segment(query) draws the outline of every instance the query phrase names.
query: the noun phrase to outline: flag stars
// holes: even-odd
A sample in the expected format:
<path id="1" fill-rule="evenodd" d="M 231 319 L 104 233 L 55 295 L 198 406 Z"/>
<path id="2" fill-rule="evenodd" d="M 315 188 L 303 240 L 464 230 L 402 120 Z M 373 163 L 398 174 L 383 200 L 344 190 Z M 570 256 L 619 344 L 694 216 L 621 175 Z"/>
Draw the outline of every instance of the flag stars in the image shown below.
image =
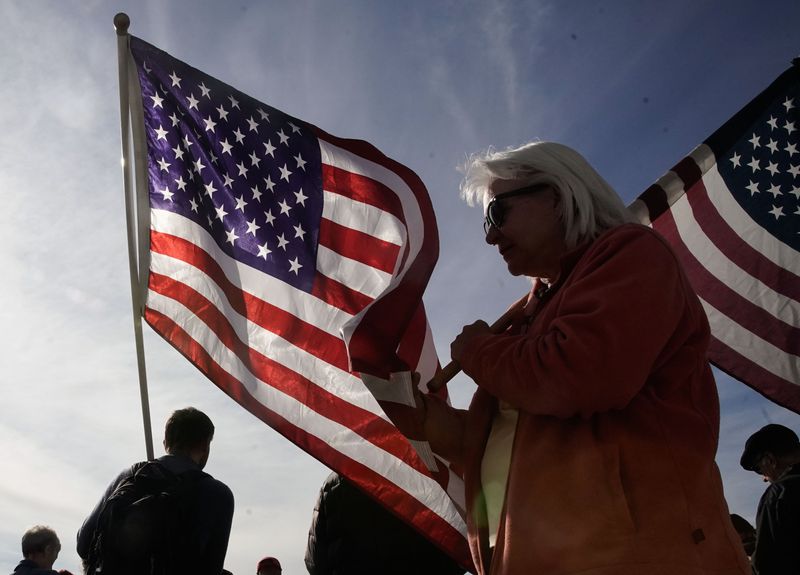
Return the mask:
<path id="1" fill-rule="evenodd" d="M 199 206 L 197 202 L 194 198 L 191 198 L 190 201 L 191 210 L 196 213 L 200 213 L 199 212 L 198 210 Z"/>
<path id="2" fill-rule="evenodd" d="M 225 154 L 231 155 L 232 145 L 228 141 L 226 137 L 225 139 L 220 141 L 220 143 L 222 147 L 222 153 Z"/>
<path id="3" fill-rule="evenodd" d="M 784 128 L 788 133 L 790 136 L 796 129 L 794 123 L 795 122 L 788 122 L 788 121 L 784 124 Z"/>
<path id="4" fill-rule="evenodd" d="M 164 189 L 158 191 L 163 195 L 163 200 L 173 202 L 172 198 L 174 195 L 165 185 Z"/>
<path id="5" fill-rule="evenodd" d="M 173 112 L 169 117 L 171 121 L 172 125 L 172 127 L 176 127 L 180 122 L 180 120 L 177 115 Z"/>
<path id="6" fill-rule="evenodd" d="M 758 184 L 757 183 L 750 180 L 749 185 L 745 187 L 750 191 L 751 195 L 751 197 L 757 193 L 761 192 L 758 188 Z"/>
<path id="7" fill-rule="evenodd" d="M 224 205 L 220 205 L 220 206 L 215 208 L 216 215 L 217 219 L 219 219 L 222 223 L 225 216 L 230 215 L 224 210 Z"/>
<path id="8" fill-rule="evenodd" d="M 229 99 L 231 103 L 231 108 L 240 109 L 239 106 L 239 102 L 232 96 L 228 96 Z"/>
<path id="9" fill-rule="evenodd" d="M 774 141 L 771 137 L 770 140 L 767 146 L 771 151 L 773 154 L 778 152 L 778 142 Z"/>
<path id="10" fill-rule="evenodd" d="M 261 257 L 266 260 L 268 255 L 272 252 L 271 251 L 268 247 L 268 245 L 266 241 L 263 245 L 259 245 L 258 248 L 258 252 L 257 257 Z"/>
<path id="11" fill-rule="evenodd" d="M 795 196 L 796 199 L 800 201 L 800 187 L 798 186 L 793 186 L 792 190 L 789 193 Z"/>
<path id="12" fill-rule="evenodd" d="M 282 234 L 277 238 L 278 240 L 278 247 L 286 251 L 286 246 L 289 242 L 285 239 L 284 234 Z"/>
<path id="13" fill-rule="evenodd" d="M 177 179 L 175 181 L 177 185 L 177 186 L 180 191 L 185 191 L 185 188 L 187 184 L 183 179 L 182 175 Z"/>
<path id="14" fill-rule="evenodd" d="M 219 115 L 219 120 L 222 121 L 226 121 L 227 123 L 228 110 L 227 112 L 221 104 L 216 108 L 216 110 Z"/>
<path id="15" fill-rule="evenodd" d="M 292 133 L 300 133 L 300 129 L 298 126 L 291 122 L 287 122 L 290 127 L 291 127 L 292 131 Z"/>
<path id="16" fill-rule="evenodd" d="M 199 101 L 192 95 L 194 94 L 190 94 L 187 100 L 189 107 L 189 109 L 194 109 L 199 111 L 198 107 Z"/>
<path id="17" fill-rule="evenodd" d="M 243 161 L 237 164 L 236 165 L 236 166 L 238 170 L 238 176 L 243 176 L 246 178 L 247 171 L 247 167 L 245 165 Z"/>
<path id="18" fill-rule="evenodd" d="M 290 260 L 290 272 L 296 273 L 294 274 L 296 275 L 300 274 L 299 273 L 299 269 L 303 267 L 299 262 L 298 258 L 296 257 L 292 260 Z"/>
<path id="19" fill-rule="evenodd" d="M 263 193 L 259 190 L 257 185 L 251 188 L 252 196 L 253 194 L 253 199 L 254 201 L 258 201 L 260 204 L 260 199 Z"/>
<path id="20" fill-rule="evenodd" d="M 297 203 L 305 207 L 305 200 L 309 198 L 308 197 L 304 195 L 302 188 L 300 188 L 298 192 L 295 192 L 296 203 Z"/>
<path id="21" fill-rule="evenodd" d="M 193 145 L 193 143 L 189 138 L 188 134 L 184 136 L 184 144 L 187 150 L 188 150 L 189 147 Z"/>
<path id="22" fill-rule="evenodd" d="M 204 185 L 204 186 L 206 193 L 209 197 L 209 198 L 213 199 L 213 194 L 217 191 L 218 191 L 214 186 L 214 185 L 213 181 L 210 182 Z"/>
<path id="23" fill-rule="evenodd" d="M 754 150 L 760 146 L 760 138 L 754 133 L 752 137 L 749 141 L 753 146 Z"/>
<path id="24" fill-rule="evenodd" d="M 778 129 L 777 123 L 777 119 L 773 116 L 771 116 L 767 123 L 770 127 L 773 131 L 774 130 Z"/>
<path id="25" fill-rule="evenodd" d="M 281 174 L 280 178 L 285 180 L 288 184 L 289 180 L 289 177 L 292 173 L 288 168 L 287 164 L 283 164 L 285 165 L 281 168 L 279 168 L 281 173 Z"/>
<path id="26" fill-rule="evenodd" d="M 733 168 L 741 167 L 740 160 L 741 162 L 741 155 L 737 153 L 734 153 L 733 157 L 729 160 L 733 163 Z"/>
<path id="27" fill-rule="evenodd" d="M 243 196 L 236 198 L 236 205 L 235 209 L 237 209 L 244 213 L 247 203 L 244 198 Z"/>
<path id="28" fill-rule="evenodd" d="M 161 160 L 158 161 L 159 166 L 162 171 L 168 172 L 171 165 L 170 163 L 166 161 L 164 157 L 162 156 Z"/>
<path id="29" fill-rule="evenodd" d="M 215 132 L 215 128 L 216 124 L 210 116 L 209 117 L 203 120 L 205 124 L 205 128 L 207 132 L 208 131 Z"/>
<path id="30" fill-rule="evenodd" d="M 232 178 L 230 177 L 228 173 L 225 173 L 223 177 L 223 182 L 225 187 L 229 189 L 231 189 L 232 186 L 234 182 Z"/>
<path id="31" fill-rule="evenodd" d="M 789 174 L 790 172 L 792 176 L 796 178 L 800 175 L 800 165 L 792 165 L 788 168 Z"/>
<path id="32" fill-rule="evenodd" d="M 177 147 L 172 148 L 172 150 L 174 154 L 176 159 L 182 160 L 184 152 L 180 145 L 175 146 Z"/>
<path id="33" fill-rule="evenodd" d="M 760 162 L 757 158 L 754 157 L 748 164 L 751 169 L 754 173 L 759 170 L 761 169 Z"/>
<path id="34" fill-rule="evenodd" d="M 249 157 L 251 161 L 251 167 L 253 167 L 258 168 L 261 160 L 255 153 L 256 152 L 252 152 L 249 156 Z"/>
<path id="35" fill-rule="evenodd" d="M 264 180 L 266 187 L 269 192 L 274 193 L 274 188 L 276 184 L 271 180 L 271 176 L 269 174 Z"/>
<path id="36" fill-rule="evenodd" d="M 288 142 L 289 136 L 284 133 L 282 128 L 281 130 L 279 130 L 277 134 L 280 140 L 279 144 L 283 144 L 288 146 Z"/>
<path id="37" fill-rule="evenodd" d="M 198 158 L 194 163 L 194 171 L 199 175 L 201 175 L 202 170 L 206 168 L 206 166 L 202 163 L 202 159 Z"/>
<path id="38" fill-rule="evenodd" d="M 266 151 L 266 155 L 268 155 L 274 158 L 274 152 L 276 148 L 272 145 L 270 140 L 267 140 L 264 144 Z"/>
<path id="39" fill-rule="evenodd" d="M 202 93 L 201 92 L 201 97 L 206 97 L 206 98 L 210 99 L 210 90 L 209 88 L 205 86 L 204 82 L 199 85 L 200 89 Z"/>
<path id="40" fill-rule="evenodd" d="M 172 82 L 171 86 L 180 88 L 181 86 L 181 78 L 177 76 L 176 72 L 174 70 L 170 75 L 171 82 Z"/>
<path id="41" fill-rule="evenodd" d="M 303 242 L 304 238 L 306 232 L 303 230 L 302 226 L 298 224 L 299 225 L 293 226 L 293 227 L 295 231 L 295 238 L 299 238 Z"/>
<path id="42" fill-rule="evenodd" d="M 288 215 L 289 212 L 291 208 L 285 200 L 283 200 L 278 204 L 280 207 L 280 213 Z"/>
<path id="43" fill-rule="evenodd" d="M 783 207 L 773 205 L 773 209 L 769 211 L 769 213 L 775 216 L 776 220 L 785 215 L 783 212 Z"/>
<path id="44" fill-rule="evenodd" d="M 271 213 L 271 210 L 266 210 L 265 213 L 266 223 L 274 227 L 275 216 Z"/>
<path id="45" fill-rule="evenodd" d="M 261 119 L 269 123 L 269 115 L 262 109 L 260 108 L 256 110 Z"/>
<path id="46" fill-rule="evenodd" d="M 792 143 L 787 145 L 785 148 L 785 151 L 788 153 L 790 158 L 799 151 L 797 149 L 796 144 Z"/>
<path id="47" fill-rule="evenodd" d="M 305 164 L 307 163 L 302 157 L 300 153 L 298 153 L 298 155 L 293 157 L 295 160 L 297 164 L 297 168 L 302 170 L 305 171 Z"/>
<path id="48" fill-rule="evenodd" d="M 167 130 L 164 130 L 162 125 L 160 124 L 158 129 L 155 130 L 157 136 L 157 140 L 162 140 L 167 141 Z"/>
<path id="49" fill-rule="evenodd" d="M 774 198 L 776 198 L 783 193 L 780 190 L 780 186 L 773 183 L 767 191 L 772 194 Z"/>
<path id="50" fill-rule="evenodd" d="M 153 101 L 153 108 L 159 108 L 163 109 L 163 98 L 156 92 L 153 96 L 149 96 Z"/>
<path id="51" fill-rule="evenodd" d="M 769 164 L 766 169 L 768 170 L 773 177 L 777 174 L 779 170 L 778 167 L 777 163 L 770 161 Z"/>
<path id="52" fill-rule="evenodd" d="M 245 136 L 239 129 L 237 126 L 237 129 L 233 132 L 237 143 L 243 143 Z"/>
<path id="53" fill-rule="evenodd" d="M 246 233 L 252 234 L 255 238 L 256 234 L 256 231 L 261 227 L 257 225 L 255 217 L 253 220 L 247 222 L 247 228 L 248 228 Z"/>
<path id="54" fill-rule="evenodd" d="M 247 121 L 249 126 L 249 130 L 258 133 L 258 122 L 251 116 Z"/>
<path id="55" fill-rule="evenodd" d="M 793 102 L 794 100 L 793 98 L 791 99 L 787 97 L 783 104 L 782 104 L 785 108 L 787 113 L 792 109 L 794 108 Z"/>
<path id="56" fill-rule="evenodd" d="M 230 229 L 232 230 L 226 230 L 226 242 L 230 243 L 233 247 L 235 245 L 235 241 L 239 239 L 239 237 L 236 233 L 235 229 Z"/>

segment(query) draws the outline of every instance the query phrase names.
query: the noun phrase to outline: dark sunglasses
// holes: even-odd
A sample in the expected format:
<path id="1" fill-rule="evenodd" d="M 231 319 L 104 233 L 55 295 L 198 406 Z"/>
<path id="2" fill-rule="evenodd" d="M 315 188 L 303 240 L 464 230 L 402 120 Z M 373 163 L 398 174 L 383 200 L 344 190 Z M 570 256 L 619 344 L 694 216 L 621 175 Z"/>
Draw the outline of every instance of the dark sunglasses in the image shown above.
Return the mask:
<path id="1" fill-rule="evenodd" d="M 518 196 L 526 195 L 542 191 L 550 187 L 548 184 L 536 184 L 526 187 L 499 194 L 493 197 L 488 204 L 486 210 L 486 214 L 483 226 L 485 234 L 488 234 L 491 227 L 498 229 L 503 225 L 506 213 L 506 209 L 501 201 L 507 199 Z"/>

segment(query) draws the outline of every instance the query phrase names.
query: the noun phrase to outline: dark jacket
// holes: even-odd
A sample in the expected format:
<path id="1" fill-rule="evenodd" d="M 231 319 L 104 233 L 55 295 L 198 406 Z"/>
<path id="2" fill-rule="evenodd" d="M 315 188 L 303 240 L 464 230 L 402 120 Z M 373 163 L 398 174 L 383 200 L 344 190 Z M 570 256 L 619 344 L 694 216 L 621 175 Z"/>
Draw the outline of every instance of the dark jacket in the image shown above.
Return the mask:
<path id="1" fill-rule="evenodd" d="M 222 572 L 230 533 L 234 506 L 233 494 L 226 485 L 207 474 L 203 474 L 195 489 L 196 502 L 192 507 L 192 514 L 188 521 L 192 528 L 186 538 L 191 554 L 183 561 L 188 573 L 199 575 L 218 575 Z M 109 486 L 103 496 L 78 532 L 77 543 L 77 552 L 84 560 L 88 557 L 93 535 L 101 512 L 106 501 L 120 483 L 133 475 L 137 467 L 136 465 L 123 471 Z M 165 455 L 156 460 L 175 475 L 199 471 L 199 467 L 189 458 L 179 455 Z"/>
<path id="2" fill-rule="evenodd" d="M 427 574 L 436 575 L 461 574 L 465 572 L 453 560 L 425 538 L 381 505 L 334 472 L 326 480 L 322 487 L 314 511 L 305 559 L 306 566 L 310 575 L 355 575 L 380 573 L 384 575 L 423 575 Z"/>
<path id="3" fill-rule="evenodd" d="M 762 496 L 758 506 L 756 531 L 757 537 L 755 550 L 752 556 L 752 563 L 754 575 L 795 575 L 800 573 L 800 465 L 795 465 L 781 479 L 770 485 Z"/>
<path id="4" fill-rule="evenodd" d="M 36 563 L 28 559 L 23 559 L 16 567 L 11 575 L 58 575 L 57 571 L 49 569 L 45 569 L 38 567 Z"/>

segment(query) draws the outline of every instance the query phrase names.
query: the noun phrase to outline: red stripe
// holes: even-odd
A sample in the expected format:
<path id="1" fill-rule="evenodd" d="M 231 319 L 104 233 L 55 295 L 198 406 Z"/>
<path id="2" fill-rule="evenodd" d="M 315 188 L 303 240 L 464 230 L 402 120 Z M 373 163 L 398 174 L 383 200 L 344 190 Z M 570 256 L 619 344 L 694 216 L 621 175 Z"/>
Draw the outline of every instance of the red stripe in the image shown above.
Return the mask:
<path id="1" fill-rule="evenodd" d="M 319 243 L 341 255 L 382 271 L 389 274 L 393 273 L 398 257 L 400 246 L 393 244 L 357 230 L 346 227 L 324 218 L 320 221 L 319 238 Z"/>
<path id="2" fill-rule="evenodd" d="M 359 486 L 374 494 L 423 533 L 432 538 L 447 552 L 466 565 L 469 565 L 469 555 L 464 536 L 425 505 L 378 473 L 345 455 L 325 441 L 310 434 L 304 429 L 293 424 L 252 397 L 241 383 L 218 365 L 199 344 L 169 318 L 151 309 L 146 309 L 145 316 L 147 323 L 204 373 L 210 380 L 247 410 L 324 464 L 356 482 Z"/>
<path id="3" fill-rule="evenodd" d="M 159 253 L 181 260 L 207 274 L 220 288 L 234 310 L 263 328 L 306 350 L 313 355 L 343 370 L 348 371 L 347 352 L 343 341 L 304 320 L 242 290 L 228 280 L 224 272 L 212 256 L 196 245 L 182 238 L 151 230 L 151 251 Z"/>
<path id="4" fill-rule="evenodd" d="M 771 401 L 795 412 L 800 412 L 800 388 L 797 384 L 779 377 L 754 363 L 731 348 L 717 338 L 712 336 L 709 351 L 710 361 L 721 370 L 749 386 Z"/>
<path id="5" fill-rule="evenodd" d="M 317 273 L 315 276 L 311 294 L 316 297 L 337 308 L 351 315 L 357 314 L 373 301 L 371 297 L 352 289 L 337 281 L 321 274 Z"/>
<path id="6" fill-rule="evenodd" d="M 699 226 L 718 248 L 725 253 L 727 257 L 741 268 L 757 278 L 764 284 L 773 290 L 795 300 L 800 300 L 800 277 L 765 257 L 739 236 L 721 216 L 711 201 L 704 183 L 700 177 L 700 168 L 693 162 L 683 162 L 676 167 L 679 177 L 686 182 L 696 182 L 692 185 L 687 183 L 686 195 Z M 767 232 L 762 231 L 769 241 L 779 241 Z"/>
<path id="7" fill-rule="evenodd" d="M 401 222 L 405 222 L 402 205 L 396 193 L 382 183 L 365 176 L 348 171 L 335 166 L 322 164 L 322 182 L 323 190 L 343 196 L 375 207 L 391 214 Z"/>
<path id="8" fill-rule="evenodd" d="M 179 302 L 192 311 L 243 364 L 254 376 L 306 405 L 315 412 L 353 430 L 364 438 L 368 438 L 377 446 L 421 471 L 424 467 L 405 439 L 392 424 L 366 410 L 346 402 L 279 362 L 271 359 L 249 346 L 239 338 L 226 317 L 206 298 L 191 288 L 166 276 L 151 273 L 150 290 Z M 245 390 L 240 386 L 239 391 Z"/>
<path id="9" fill-rule="evenodd" d="M 706 269 L 684 243 L 677 228 L 672 211 L 668 210 L 654 223 L 654 227 L 668 239 L 682 262 L 696 292 L 711 305 L 740 325 L 744 329 L 754 334 L 787 353 L 797 355 L 800 351 L 800 330 L 776 318 L 763 309 L 741 296 Z"/>

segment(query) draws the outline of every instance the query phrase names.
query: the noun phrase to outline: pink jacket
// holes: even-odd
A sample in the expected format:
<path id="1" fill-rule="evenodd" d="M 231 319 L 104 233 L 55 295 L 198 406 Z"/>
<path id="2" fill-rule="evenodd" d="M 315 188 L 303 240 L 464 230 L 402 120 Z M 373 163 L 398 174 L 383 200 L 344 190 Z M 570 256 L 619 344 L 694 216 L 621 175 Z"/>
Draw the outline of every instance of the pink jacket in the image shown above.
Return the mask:
<path id="1" fill-rule="evenodd" d="M 717 391 L 706 357 L 710 334 L 706 316 L 677 259 L 662 237 L 644 226 L 629 224 L 611 230 L 564 257 L 560 282 L 544 297 L 525 335 L 520 335 L 519 323 L 504 334 L 480 336 L 469 342 L 460 364 L 479 387 L 467 412 L 452 409 L 435 400 L 428 400 L 428 429 L 433 429 L 432 446 L 464 467 L 470 546 L 479 573 L 551 575 L 674 575 L 747 574 L 750 570 L 738 537 L 731 524 L 720 476 L 714 460 L 718 440 L 719 410 Z M 480 481 L 481 459 L 499 397 L 519 409 L 504 509 L 493 559 L 489 557 Z"/>

